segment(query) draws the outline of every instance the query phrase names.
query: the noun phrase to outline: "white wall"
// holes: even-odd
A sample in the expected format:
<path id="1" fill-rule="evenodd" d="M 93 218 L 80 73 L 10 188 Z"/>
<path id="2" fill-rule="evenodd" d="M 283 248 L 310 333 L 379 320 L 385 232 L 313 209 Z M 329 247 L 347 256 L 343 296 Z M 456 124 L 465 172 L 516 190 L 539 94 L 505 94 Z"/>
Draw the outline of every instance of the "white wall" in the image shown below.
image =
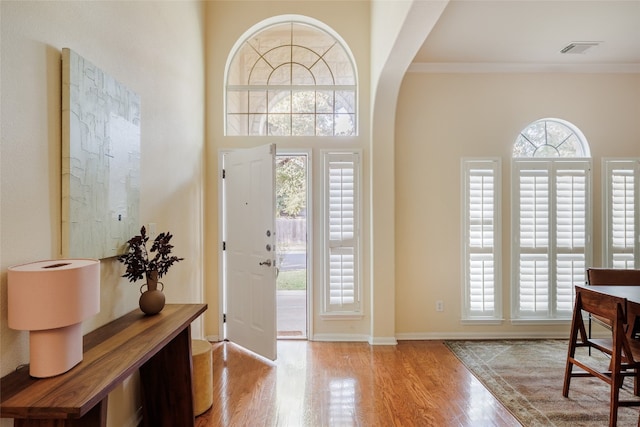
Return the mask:
<path id="1" fill-rule="evenodd" d="M 640 156 L 640 142 L 637 123 L 640 116 L 640 74 L 430 74 L 408 73 L 400 92 L 396 126 L 396 332 L 400 337 L 539 336 L 550 334 L 565 336 L 569 326 L 512 326 L 509 321 L 510 307 L 510 162 L 513 143 L 521 130 L 535 120 L 546 117 L 555 117 L 567 120 L 581 129 L 590 144 L 593 161 L 593 192 L 594 262 L 599 265 L 601 258 L 601 157 Z M 507 320 L 500 326 L 461 326 L 461 267 L 460 158 L 493 156 L 502 158 L 503 312 Z M 445 310 L 441 314 L 435 311 L 435 300 L 444 300 Z"/>
<path id="2" fill-rule="evenodd" d="M 28 333 L 7 328 L 6 270 L 10 265 L 60 257 L 61 155 L 61 49 L 68 46 L 141 96 L 142 109 L 141 145 L 141 224 L 156 222 L 158 232 L 168 230 L 174 234 L 175 253 L 186 259 L 175 266 L 163 280 L 168 303 L 202 302 L 203 228 L 204 56 L 203 37 L 204 29 L 202 3 L 189 1 L 173 2 L 156 1 L 130 2 L 4 1 L 0 2 L 1 38 L 1 107 L 0 130 L 1 144 L 0 315 L 1 323 L 0 374 L 5 375 L 20 364 L 28 362 Z M 109 258 L 101 264 L 101 312 L 82 326 L 85 333 L 137 307 L 140 283 L 132 284 L 120 277 L 124 270 L 122 264 Z M 108 423 L 117 427 L 135 425 L 135 381 L 128 381 L 110 395 Z M 197 321 L 192 329 L 194 336 L 202 333 Z M 11 425 L 9 421 L 3 420 L 1 426 Z"/>

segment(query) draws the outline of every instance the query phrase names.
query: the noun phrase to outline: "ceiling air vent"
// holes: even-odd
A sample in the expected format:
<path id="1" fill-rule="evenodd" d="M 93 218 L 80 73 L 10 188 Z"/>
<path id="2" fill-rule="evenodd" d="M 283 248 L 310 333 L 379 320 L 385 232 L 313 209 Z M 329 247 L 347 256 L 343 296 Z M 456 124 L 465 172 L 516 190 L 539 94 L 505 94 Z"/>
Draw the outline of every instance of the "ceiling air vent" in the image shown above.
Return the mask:
<path id="1" fill-rule="evenodd" d="M 565 54 L 582 54 L 589 49 L 593 47 L 597 46 L 602 42 L 573 42 L 561 49 L 560 53 Z"/>

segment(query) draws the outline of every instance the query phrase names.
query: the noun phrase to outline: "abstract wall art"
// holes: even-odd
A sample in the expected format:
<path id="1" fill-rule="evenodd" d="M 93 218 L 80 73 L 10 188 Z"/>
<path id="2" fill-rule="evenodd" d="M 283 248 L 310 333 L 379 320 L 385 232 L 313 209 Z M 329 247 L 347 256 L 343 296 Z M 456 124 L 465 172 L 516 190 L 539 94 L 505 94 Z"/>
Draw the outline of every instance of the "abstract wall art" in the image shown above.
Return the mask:
<path id="1" fill-rule="evenodd" d="M 106 258 L 122 254 L 127 240 L 139 232 L 140 167 L 140 97 L 96 66 L 70 49 L 64 48 L 62 52 L 62 253 L 65 258 Z"/>

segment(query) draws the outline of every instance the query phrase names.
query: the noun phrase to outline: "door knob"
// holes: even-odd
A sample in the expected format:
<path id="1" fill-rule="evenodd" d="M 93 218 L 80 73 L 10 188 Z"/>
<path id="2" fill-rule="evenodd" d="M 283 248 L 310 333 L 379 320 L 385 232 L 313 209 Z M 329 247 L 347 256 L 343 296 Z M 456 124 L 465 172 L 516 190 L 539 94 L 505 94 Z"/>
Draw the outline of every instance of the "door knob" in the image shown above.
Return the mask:
<path id="1" fill-rule="evenodd" d="M 265 265 L 269 267 L 272 265 L 271 259 L 268 259 L 264 261 L 259 263 L 259 265 Z"/>

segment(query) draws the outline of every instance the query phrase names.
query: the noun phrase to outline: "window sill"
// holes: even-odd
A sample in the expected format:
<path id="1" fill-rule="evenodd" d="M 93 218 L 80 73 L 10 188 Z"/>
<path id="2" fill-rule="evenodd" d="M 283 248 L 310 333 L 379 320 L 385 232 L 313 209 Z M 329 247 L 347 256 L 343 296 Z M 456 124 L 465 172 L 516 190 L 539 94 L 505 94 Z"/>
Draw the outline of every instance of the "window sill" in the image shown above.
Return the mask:
<path id="1" fill-rule="evenodd" d="M 461 324 L 464 325 L 501 325 L 504 321 L 504 319 L 500 318 L 464 318 L 466 319 L 461 319 Z"/>
<path id="2" fill-rule="evenodd" d="M 550 325 L 566 325 L 571 323 L 571 318 L 559 318 L 555 319 L 541 318 L 521 318 L 519 319 L 511 319 L 511 324 L 516 325 L 539 325 L 543 324 Z"/>
<path id="3" fill-rule="evenodd" d="M 326 320 L 360 320 L 365 316 L 361 313 L 322 313 L 320 316 L 321 319 Z"/>

